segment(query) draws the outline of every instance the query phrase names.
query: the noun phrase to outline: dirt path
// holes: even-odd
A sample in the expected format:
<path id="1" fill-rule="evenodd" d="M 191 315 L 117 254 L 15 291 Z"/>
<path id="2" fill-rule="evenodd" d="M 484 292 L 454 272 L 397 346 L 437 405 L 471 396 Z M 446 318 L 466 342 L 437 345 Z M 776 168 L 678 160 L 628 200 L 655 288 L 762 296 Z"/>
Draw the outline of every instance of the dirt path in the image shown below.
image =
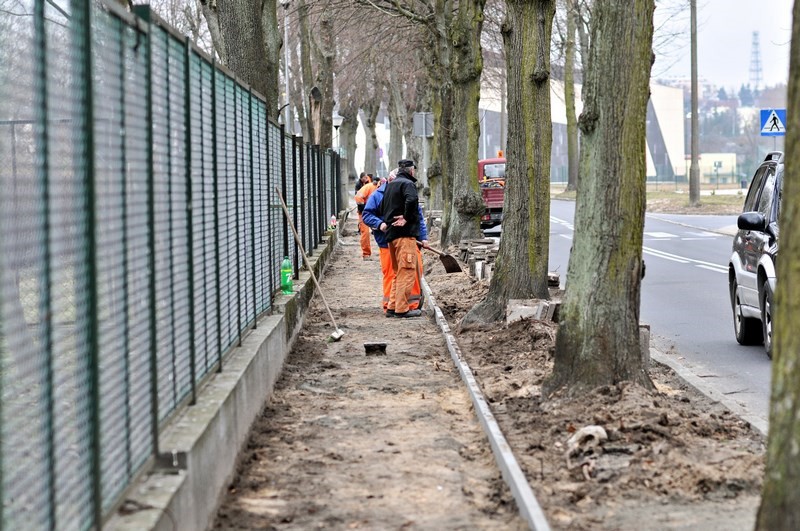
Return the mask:
<path id="1" fill-rule="evenodd" d="M 438 328 L 428 319 L 386 319 L 380 310 L 379 261 L 362 261 L 351 222 L 321 284 L 346 335 L 340 343 L 325 343 L 332 329 L 325 311 L 316 298 L 274 396 L 255 426 L 242 465 L 218 516 L 217 529 L 504 529 L 526 528 L 499 473 Z M 486 294 L 488 283 L 471 279 L 465 272 L 447 275 L 436 257 L 426 256 L 425 275 L 498 422 L 553 529 L 619 530 L 666 529 L 753 529 L 763 473 L 764 441 L 748 424 L 692 388 L 669 369 L 654 362 L 650 371 L 657 393 L 626 384 L 603 387 L 574 400 L 541 398 L 541 383 L 551 371 L 556 323 L 532 320 L 460 330 L 457 321 Z M 572 446 L 569 438 L 587 427 L 602 429 L 607 438 Z M 387 355 L 365 355 L 363 342 L 386 341 Z"/>
<path id="2" fill-rule="evenodd" d="M 272 400 L 255 424 L 236 479 L 218 514 L 216 529 L 512 529 L 526 528 L 492 458 L 486 439 L 474 416 L 469 398 L 450 359 L 439 329 L 426 317 L 411 319 L 385 319 L 380 308 L 381 293 L 379 260 L 363 261 L 351 224 L 320 284 L 346 336 L 339 343 L 325 343 L 332 329 L 319 297 L 315 298 L 305 326 L 289 358 Z M 363 342 L 380 341 L 388 343 L 386 355 L 366 355 Z"/>

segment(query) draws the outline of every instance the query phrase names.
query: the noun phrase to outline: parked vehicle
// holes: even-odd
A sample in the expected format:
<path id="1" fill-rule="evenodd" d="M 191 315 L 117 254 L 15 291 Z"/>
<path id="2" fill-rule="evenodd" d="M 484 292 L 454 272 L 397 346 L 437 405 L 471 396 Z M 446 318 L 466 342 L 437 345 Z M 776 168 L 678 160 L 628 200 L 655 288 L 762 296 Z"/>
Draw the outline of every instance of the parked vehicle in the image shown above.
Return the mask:
<path id="1" fill-rule="evenodd" d="M 479 160 L 478 163 L 478 178 L 482 196 L 486 209 L 481 218 L 481 228 L 486 229 L 501 224 L 504 198 L 506 158 L 501 157 Z"/>
<path id="2" fill-rule="evenodd" d="M 772 354 L 773 321 L 772 316 L 776 277 L 776 268 L 779 234 L 778 222 L 780 209 L 784 164 L 784 157 L 782 152 L 770 152 L 753 175 L 744 203 L 743 212 L 737 219 L 738 231 L 734 238 L 729 267 L 729 287 L 733 316 L 735 336 L 739 343 L 746 345 L 763 343 L 768 357 Z"/>

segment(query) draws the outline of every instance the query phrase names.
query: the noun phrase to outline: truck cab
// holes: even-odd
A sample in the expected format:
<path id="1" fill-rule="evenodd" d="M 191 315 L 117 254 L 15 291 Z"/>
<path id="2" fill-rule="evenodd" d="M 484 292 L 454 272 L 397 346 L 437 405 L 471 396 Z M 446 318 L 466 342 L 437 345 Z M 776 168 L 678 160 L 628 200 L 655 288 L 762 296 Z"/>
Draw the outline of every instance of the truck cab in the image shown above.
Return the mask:
<path id="1" fill-rule="evenodd" d="M 500 224 L 502 220 L 502 215 L 504 199 L 506 160 L 500 151 L 499 157 L 480 160 L 478 162 L 478 179 L 482 197 L 486 208 L 484 213 L 481 218 L 481 229 L 486 229 L 491 228 Z"/>

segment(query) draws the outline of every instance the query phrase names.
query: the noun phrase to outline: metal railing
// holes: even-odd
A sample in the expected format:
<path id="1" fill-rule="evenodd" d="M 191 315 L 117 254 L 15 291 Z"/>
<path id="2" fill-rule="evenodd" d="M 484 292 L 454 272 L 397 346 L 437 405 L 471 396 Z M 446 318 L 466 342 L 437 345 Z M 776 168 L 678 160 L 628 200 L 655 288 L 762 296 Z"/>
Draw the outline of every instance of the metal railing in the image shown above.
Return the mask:
<path id="1" fill-rule="evenodd" d="M 336 193 L 340 180 L 338 154 L 287 135 L 267 114 L 263 99 L 141 6 L 129 14 L 115 5 L 73 0 L 65 12 L 42 0 L 33 0 L 30 13 L 0 14 L 0 347 L 0 529 L 97 529 L 131 481 L 159 457 L 159 430 L 177 409 L 194 401 L 198 387 L 211 372 L 223 370 L 226 355 L 271 307 L 279 285 L 279 264 L 285 255 L 292 256 L 296 274 L 301 263 L 274 190 L 280 186 L 309 254 L 322 240 L 329 217 L 340 209 Z"/>

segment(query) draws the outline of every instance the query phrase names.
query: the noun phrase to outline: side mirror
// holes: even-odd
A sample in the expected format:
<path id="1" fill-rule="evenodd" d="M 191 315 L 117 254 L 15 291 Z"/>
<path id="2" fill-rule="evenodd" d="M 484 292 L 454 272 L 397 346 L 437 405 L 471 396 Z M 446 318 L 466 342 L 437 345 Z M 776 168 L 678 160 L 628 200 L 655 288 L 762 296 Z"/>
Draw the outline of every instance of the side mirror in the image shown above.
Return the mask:
<path id="1" fill-rule="evenodd" d="M 765 216 L 758 212 L 746 212 L 741 214 L 737 219 L 737 225 L 739 229 L 744 230 L 765 232 L 767 224 Z"/>

